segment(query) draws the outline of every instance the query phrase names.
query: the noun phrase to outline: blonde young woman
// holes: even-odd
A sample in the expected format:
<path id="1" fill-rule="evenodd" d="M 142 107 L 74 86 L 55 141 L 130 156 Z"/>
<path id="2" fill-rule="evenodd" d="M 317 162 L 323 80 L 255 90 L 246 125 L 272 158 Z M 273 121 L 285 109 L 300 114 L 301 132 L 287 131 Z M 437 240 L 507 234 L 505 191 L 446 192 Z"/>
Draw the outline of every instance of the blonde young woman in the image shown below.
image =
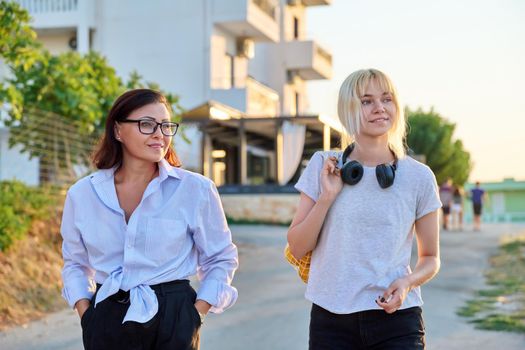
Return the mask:
<path id="1" fill-rule="evenodd" d="M 421 307 L 423 303 L 419 286 L 428 281 L 438 272 L 440 266 L 438 210 L 441 206 L 435 177 L 429 167 L 405 155 L 403 141 L 405 134 L 405 120 L 394 85 L 383 72 L 373 69 L 355 71 L 343 83 L 339 92 L 338 112 L 340 120 L 351 142 L 344 152 L 316 152 L 295 187 L 301 192 L 298 208 L 288 232 L 288 241 L 291 252 L 298 260 L 313 250 L 306 296 L 313 304 L 311 312 L 309 342 L 309 349 L 425 349 L 424 328 Z M 410 268 L 411 249 L 415 231 L 419 255 L 414 270 Z"/>

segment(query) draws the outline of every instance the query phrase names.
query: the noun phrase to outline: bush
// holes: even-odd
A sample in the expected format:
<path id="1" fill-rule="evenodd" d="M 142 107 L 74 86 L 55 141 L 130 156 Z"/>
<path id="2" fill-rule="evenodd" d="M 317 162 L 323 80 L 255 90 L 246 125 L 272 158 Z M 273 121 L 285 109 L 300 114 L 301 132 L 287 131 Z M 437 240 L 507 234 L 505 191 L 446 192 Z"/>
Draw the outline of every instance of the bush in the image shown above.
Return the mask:
<path id="1" fill-rule="evenodd" d="M 14 181 L 4 181 L 0 183 L 0 251 L 4 251 L 17 240 L 23 238 L 30 228 L 33 220 L 47 218 L 50 214 L 52 206 L 55 202 L 54 197 L 42 189 L 29 187 L 20 182 Z"/>

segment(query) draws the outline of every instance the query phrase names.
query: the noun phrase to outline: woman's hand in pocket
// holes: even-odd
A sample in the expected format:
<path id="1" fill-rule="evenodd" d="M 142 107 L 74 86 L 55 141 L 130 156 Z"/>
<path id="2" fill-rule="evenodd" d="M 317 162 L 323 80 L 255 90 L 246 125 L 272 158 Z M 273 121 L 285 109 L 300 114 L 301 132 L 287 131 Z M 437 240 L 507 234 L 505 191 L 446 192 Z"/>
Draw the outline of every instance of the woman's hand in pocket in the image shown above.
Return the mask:
<path id="1" fill-rule="evenodd" d="M 200 299 L 197 299 L 195 303 L 195 307 L 199 313 L 200 314 L 206 315 L 211 307 L 211 305 L 205 301 Z"/>
<path id="2" fill-rule="evenodd" d="M 75 308 L 81 320 L 83 315 L 89 307 L 90 305 L 90 300 L 88 299 L 79 299 L 75 304 Z"/>

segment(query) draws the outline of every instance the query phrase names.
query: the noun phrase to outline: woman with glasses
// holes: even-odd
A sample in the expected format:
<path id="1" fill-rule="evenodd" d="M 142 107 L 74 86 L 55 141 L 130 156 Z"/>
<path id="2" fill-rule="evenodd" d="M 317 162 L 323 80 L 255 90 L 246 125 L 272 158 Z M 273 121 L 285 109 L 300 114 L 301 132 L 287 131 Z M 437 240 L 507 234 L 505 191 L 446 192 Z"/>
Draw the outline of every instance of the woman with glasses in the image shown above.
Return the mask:
<path id="1" fill-rule="evenodd" d="M 92 160 L 98 171 L 80 180 L 69 189 L 64 206 L 61 230 L 63 238 L 63 296 L 70 305 L 76 309 L 81 320 L 84 348 L 89 349 L 197 349 L 199 345 L 199 330 L 207 311 L 219 313 L 232 305 L 237 299 L 237 290 L 230 285 L 238 263 L 237 249 L 233 243 L 216 188 L 210 180 L 200 175 L 183 170 L 171 145 L 179 125 L 171 120 L 171 107 L 164 96 L 153 90 L 139 89 L 126 92 L 114 102 L 107 119 L 105 133 Z M 189 285 L 189 278 L 196 274 L 201 284 L 197 292 Z"/>
<path id="2" fill-rule="evenodd" d="M 309 341 L 309 349 L 423 349 L 425 345 L 421 295 L 419 286 L 432 278 L 438 271 L 440 264 L 438 234 L 438 210 L 441 206 L 435 177 L 429 167 L 404 155 L 405 119 L 396 91 L 390 79 L 383 73 L 374 69 L 354 71 L 343 83 L 339 91 L 338 114 L 350 143 L 342 152 L 328 151 L 314 153 L 295 187 L 301 192 L 298 208 L 288 232 L 288 241 L 291 254 L 299 260 L 311 253 L 311 263 L 307 281 L 306 298 L 312 302 Z M 411 249 L 415 232 L 418 245 L 418 258 L 414 270 L 410 269 Z"/>

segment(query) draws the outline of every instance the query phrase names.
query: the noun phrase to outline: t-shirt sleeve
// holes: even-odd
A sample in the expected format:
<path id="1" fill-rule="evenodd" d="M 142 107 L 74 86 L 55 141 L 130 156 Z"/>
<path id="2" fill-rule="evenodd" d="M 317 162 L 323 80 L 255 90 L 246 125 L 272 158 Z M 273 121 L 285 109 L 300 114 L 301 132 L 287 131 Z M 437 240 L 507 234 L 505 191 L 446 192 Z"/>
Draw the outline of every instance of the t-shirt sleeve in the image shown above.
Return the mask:
<path id="1" fill-rule="evenodd" d="M 301 175 L 298 181 L 295 186 L 298 191 L 302 192 L 312 199 L 312 200 L 317 201 L 319 197 L 321 189 L 320 184 L 320 175 L 322 168 L 324 160 L 322 153 L 319 151 L 314 153 L 309 162 L 307 166 Z"/>
<path id="2" fill-rule="evenodd" d="M 439 198 L 439 188 L 435 176 L 431 170 L 428 168 L 424 175 L 422 181 L 418 195 L 416 214 L 416 220 L 440 208 L 442 204 Z"/>

